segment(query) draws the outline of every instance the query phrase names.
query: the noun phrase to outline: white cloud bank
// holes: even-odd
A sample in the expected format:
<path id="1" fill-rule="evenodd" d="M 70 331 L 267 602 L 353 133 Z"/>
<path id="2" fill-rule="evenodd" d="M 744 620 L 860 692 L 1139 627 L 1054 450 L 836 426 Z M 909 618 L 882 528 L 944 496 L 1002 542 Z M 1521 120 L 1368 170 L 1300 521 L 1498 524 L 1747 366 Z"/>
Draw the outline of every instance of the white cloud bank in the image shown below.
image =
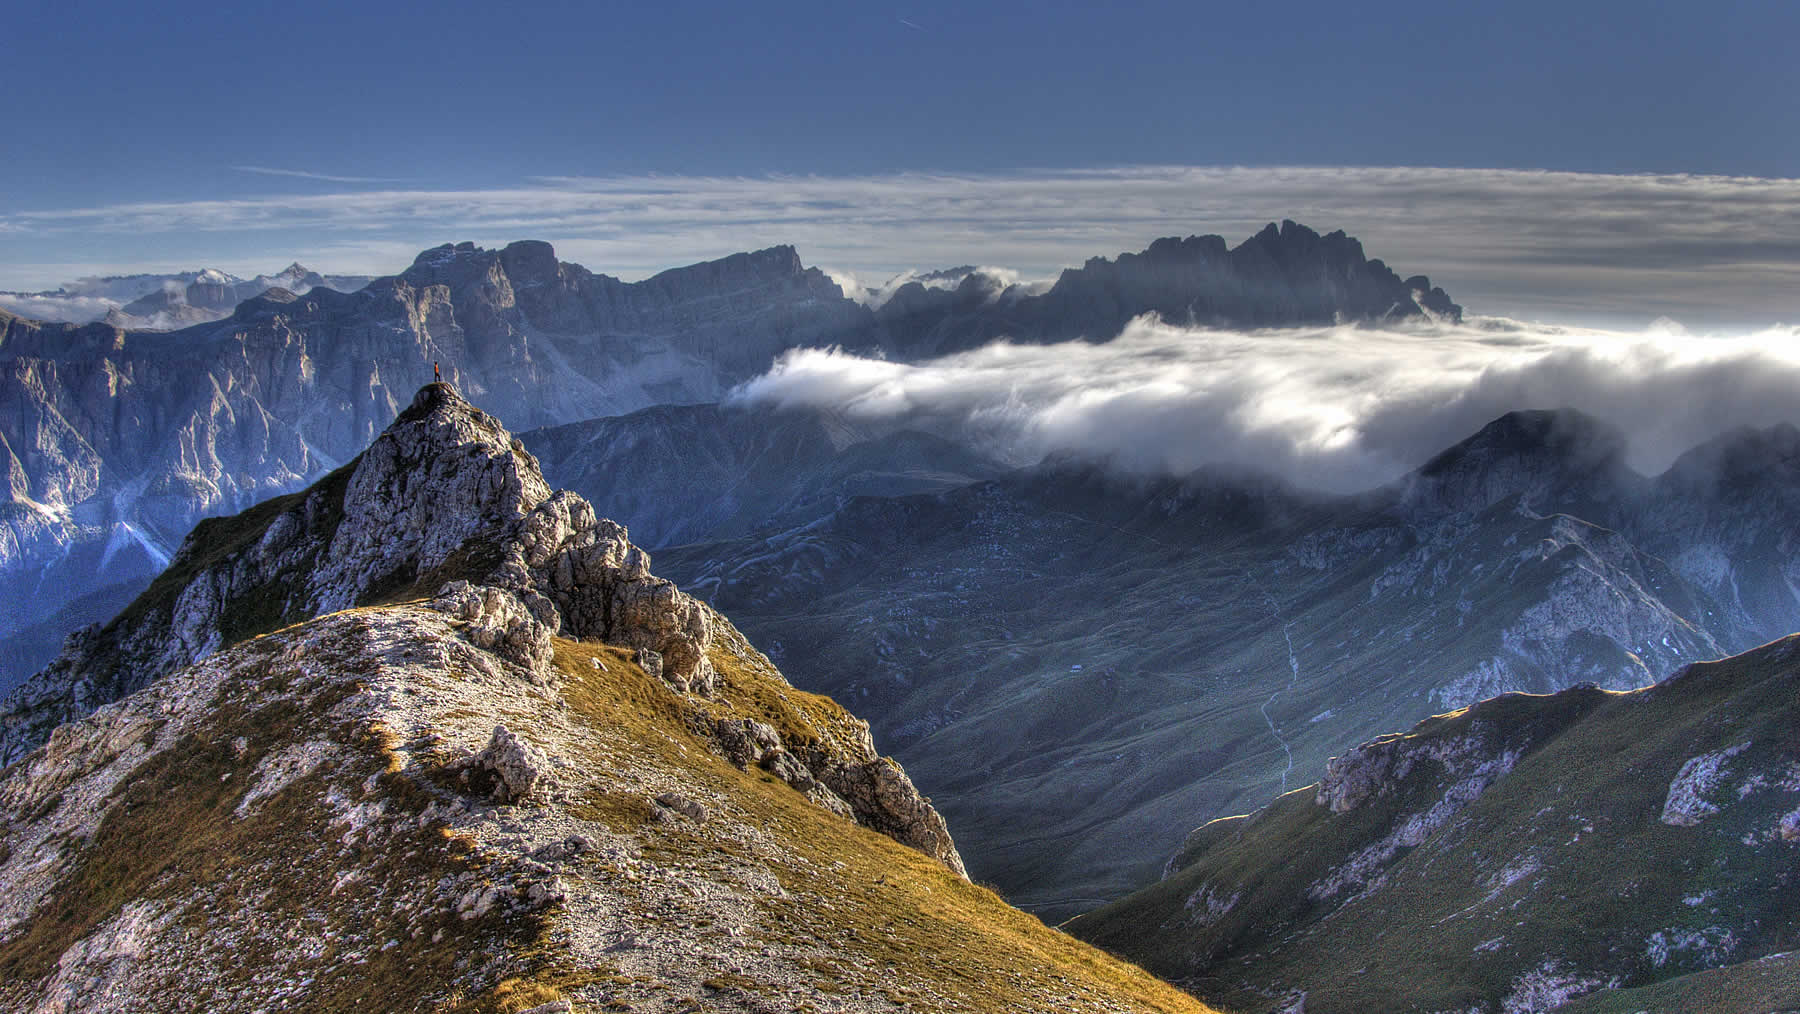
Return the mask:
<path id="1" fill-rule="evenodd" d="M 1348 493 L 1391 480 L 1512 409 L 1573 407 L 1620 425 L 1630 437 L 1629 463 L 1647 475 L 1662 471 L 1680 452 L 1733 426 L 1800 422 L 1800 328 L 1734 337 L 1696 337 L 1665 323 L 1637 333 L 1542 327 L 1493 317 L 1458 325 L 1424 323 L 1403 328 L 1340 327 L 1239 332 L 1179 328 L 1148 317 L 1135 321 L 1112 343 L 1001 344 L 913 366 L 821 350 L 790 351 L 768 373 L 739 388 L 733 398 L 752 405 L 835 409 L 863 419 L 900 421 L 958 435 L 1021 464 L 1062 453 L 1107 462 L 1130 472 L 1180 475 L 1211 464 L 1274 473 L 1300 486 Z"/>
<path id="2" fill-rule="evenodd" d="M 0 212 L 0 285 L 24 288 L 60 280 L 11 276 L 70 259 L 68 247 L 109 243 L 166 258 L 153 266 L 114 260 L 84 273 L 114 273 L 176 262 L 219 263 L 218 247 L 229 246 L 252 265 L 298 258 L 343 272 L 392 273 L 420 249 L 467 238 L 490 246 L 525 237 L 551 240 L 562 257 L 619 277 L 640 278 L 664 268 L 780 243 L 796 244 L 805 261 L 868 279 L 957 264 L 1004 264 L 1036 279 L 1093 256 L 1141 249 L 1158 236 L 1216 232 L 1235 244 L 1268 221 L 1290 218 L 1323 230 L 1343 228 L 1403 275 L 1426 272 L 1474 311 L 1570 320 L 1644 320 L 1660 314 L 1694 321 L 1768 324 L 1800 315 L 1800 180 L 1429 168 L 1124 168 L 980 174 L 905 173 L 862 177 L 555 177 L 494 189 L 436 190 L 387 188 L 242 199 L 130 203 L 87 208 Z"/>
<path id="3" fill-rule="evenodd" d="M 110 311 L 121 306 L 120 301 L 102 296 L 86 296 L 80 295 L 62 296 L 31 293 L 0 293 L 0 308 L 21 316 L 42 321 L 64 321 L 84 323 L 101 319 Z"/>

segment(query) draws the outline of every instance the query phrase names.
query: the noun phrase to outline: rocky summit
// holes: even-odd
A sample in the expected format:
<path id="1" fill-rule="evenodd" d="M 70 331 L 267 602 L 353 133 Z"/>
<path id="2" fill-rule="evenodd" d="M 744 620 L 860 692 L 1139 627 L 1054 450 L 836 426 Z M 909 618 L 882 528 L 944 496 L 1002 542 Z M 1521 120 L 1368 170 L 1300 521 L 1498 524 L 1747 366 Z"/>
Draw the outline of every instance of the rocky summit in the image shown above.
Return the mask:
<path id="1" fill-rule="evenodd" d="M 446 384 L 427 385 L 362 454 L 308 489 L 196 527 L 157 582 L 109 624 L 87 630 L 3 706 L 0 829 L 0 1009 L 27 1011 L 757 1011 L 1204 1011 L 1188 997 L 1039 923 L 967 880 L 948 828 L 895 762 L 878 756 L 866 725 L 826 698 L 798 691 L 718 613 L 651 573 L 649 557 L 578 495 L 550 491 L 524 447 Z"/>

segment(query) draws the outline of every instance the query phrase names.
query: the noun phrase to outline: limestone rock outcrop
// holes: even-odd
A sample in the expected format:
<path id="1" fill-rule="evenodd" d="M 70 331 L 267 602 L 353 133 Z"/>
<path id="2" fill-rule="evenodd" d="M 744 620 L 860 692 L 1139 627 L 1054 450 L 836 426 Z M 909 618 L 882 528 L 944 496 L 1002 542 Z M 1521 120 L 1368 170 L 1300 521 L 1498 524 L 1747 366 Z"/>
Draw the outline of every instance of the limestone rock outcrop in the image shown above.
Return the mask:
<path id="1" fill-rule="evenodd" d="M 459 578 L 445 585 L 430 605 L 464 622 L 463 636 L 477 646 L 491 651 L 533 672 L 544 672 L 553 652 L 553 630 L 545 621 L 554 622 L 558 619 L 553 612 L 542 619 L 535 615 L 512 592 L 489 586 L 473 585 Z"/>
<path id="2" fill-rule="evenodd" d="M 551 494 L 532 458 L 498 422 L 467 403 L 446 383 L 425 386 L 410 406 L 360 457 L 344 493 L 343 517 L 311 582 L 320 611 L 344 608 L 375 589 L 405 587 L 435 571 L 478 536 L 491 536 L 497 527 L 523 515 Z"/>
<path id="3" fill-rule="evenodd" d="M 486 747 L 469 763 L 472 769 L 491 773 L 497 782 L 494 793 L 498 801 L 508 803 L 531 799 L 542 791 L 552 779 L 549 760 L 540 749 L 511 732 L 505 724 L 495 726 Z"/>
<path id="4" fill-rule="evenodd" d="M 1721 750 L 1700 754 L 1686 760 L 1670 783 L 1660 819 L 1663 824 L 1692 827 L 1719 811 L 1719 806 L 1709 797 L 1720 788 L 1730 772 L 1730 761 L 1752 745 L 1747 741 Z"/>
<path id="5" fill-rule="evenodd" d="M 574 637 L 591 638 L 655 652 L 659 657 L 659 675 L 679 690 L 707 694 L 713 686 L 713 673 L 705 654 L 713 633 L 706 609 L 670 582 L 651 575 L 649 555 L 631 543 L 623 525 L 596 517 L 593 507 L 576 494 L 560 491 L 542 501 L 519 521 L 503 541 L 507 555 L 497 571 L 501 582 L 534 590 L 554 604 L 565 632 Z"/>

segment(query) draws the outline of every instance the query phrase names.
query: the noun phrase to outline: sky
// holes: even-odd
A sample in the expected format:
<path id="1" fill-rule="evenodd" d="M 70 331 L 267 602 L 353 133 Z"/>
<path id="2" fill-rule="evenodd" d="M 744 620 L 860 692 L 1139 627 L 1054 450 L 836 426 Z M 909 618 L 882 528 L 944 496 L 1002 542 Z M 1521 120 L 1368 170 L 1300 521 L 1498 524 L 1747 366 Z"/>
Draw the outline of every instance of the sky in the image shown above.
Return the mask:
<path id="1" fill-rule="evenodd" d="M 299 260 L 326 272 L 390 273 L 438 242 L 549 238 L 563 257 L 626 279 L 752 247 L 794 243 L 805 261 L 862 277 L 975 261 L 1044 276 L 1089 257 L 1142 248 L 1158 236 L 1218 232 L 1233 242 L 1280 217 L 1350 232 L 1405 274 L 1423 272 L 1483 312 L 1634 325 L 1663 315 L 1707 325 L 1754 326 L 1797 318 L 1800 71 L 1785 44 L 1800 36 L 1800 6 L 1787 2 L 1432 5 L 1414 3 L 826 4 L 384 4 L 238 5 L 177 11 L 138 3 L 19 0 L 8 7 L 8 157 L 0 162 L 0 289 L 42 289 L 88 274 L 217 266 L 245 276 Z"/>

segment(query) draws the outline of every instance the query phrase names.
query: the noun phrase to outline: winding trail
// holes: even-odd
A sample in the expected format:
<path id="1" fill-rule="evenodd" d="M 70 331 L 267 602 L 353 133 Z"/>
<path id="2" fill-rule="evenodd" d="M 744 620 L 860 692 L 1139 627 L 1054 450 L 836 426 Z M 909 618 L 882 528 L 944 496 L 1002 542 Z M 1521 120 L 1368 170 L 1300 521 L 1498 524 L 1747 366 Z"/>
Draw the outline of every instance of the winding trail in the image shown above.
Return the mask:
<path id="1" fill-rule="evenodd" d="M 1250 571 L 1244 570 L 1245 578 L 1263 597 L 1269 604 L 1271 614 L 1282 624 L 1282 632 L 1287 649 L 1290 677 L 1287 687 L 1275 691 L 1259 706 L 1259 711 L 1274 738 L 1284 751 L 1286 762 L 1280 776 L 1280 794 L 1286 794 L 1288 780 L 1294 766 L 1294 760 L 1290 745 L 1280 732 L 1268 710 L 1283 693 L 1296 687 L 1300 674 L 1300 666 L 1292 635 L 1293 623 L 1283 615 L 1279 602 Z"/>

